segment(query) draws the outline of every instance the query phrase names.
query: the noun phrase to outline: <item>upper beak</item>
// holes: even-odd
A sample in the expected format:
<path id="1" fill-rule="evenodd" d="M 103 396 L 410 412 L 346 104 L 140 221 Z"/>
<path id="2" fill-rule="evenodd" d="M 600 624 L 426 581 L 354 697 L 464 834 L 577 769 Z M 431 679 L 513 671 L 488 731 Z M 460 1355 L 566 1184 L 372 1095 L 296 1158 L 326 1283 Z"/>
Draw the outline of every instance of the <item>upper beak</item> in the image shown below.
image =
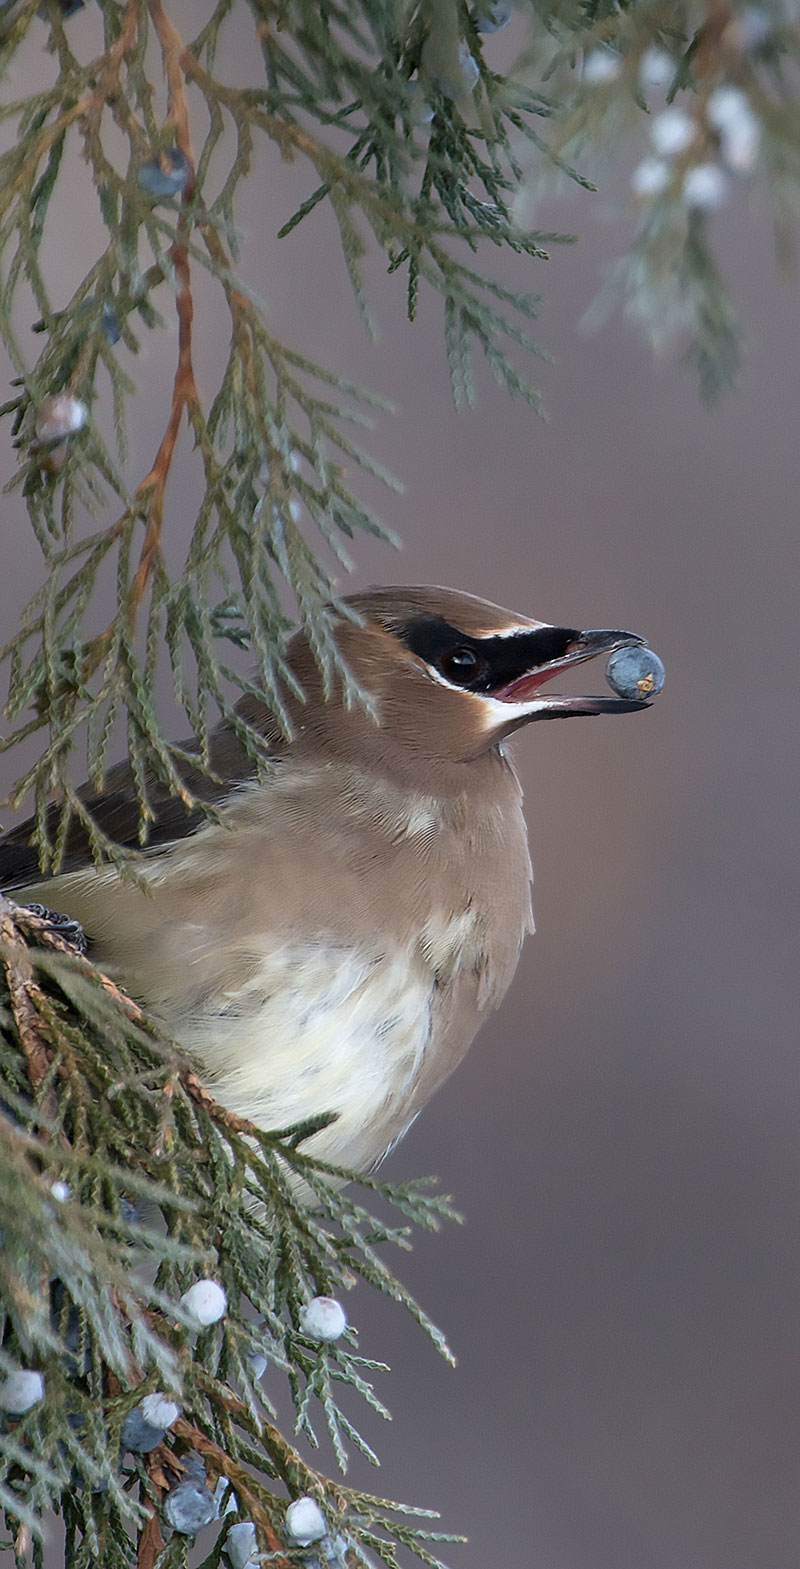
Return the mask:
<path id="1" fill-rule="evenodd" d="M 608 654 L 621 647 L 645 646 L 646 640 L 635 634 L 620 630 L 603 629 L 584 631 L 573 635 L 559 658 L 537 666 L 494 695 L 504 702 L 528 705 L 531 718 L 548 718 L 582 714 L 621 713 L 631 712 L 651 706 L 648 701 L 607 696 L 563 696 L 557 695 L 537 696 L 538 689 L 560 672 L 602 654 Z"/>

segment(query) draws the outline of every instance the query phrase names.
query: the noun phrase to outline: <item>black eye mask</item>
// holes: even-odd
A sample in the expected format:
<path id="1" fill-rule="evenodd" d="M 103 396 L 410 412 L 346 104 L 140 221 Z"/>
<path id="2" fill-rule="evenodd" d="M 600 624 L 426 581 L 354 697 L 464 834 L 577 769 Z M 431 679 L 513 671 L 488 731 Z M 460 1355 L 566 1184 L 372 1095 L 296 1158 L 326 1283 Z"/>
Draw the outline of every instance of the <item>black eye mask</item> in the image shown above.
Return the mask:
<path id="1" fill-rule="evenodd" d="M 537 668 L 564 657 L 568 648 L 581 634 L 576 629 L 546 626 L 505 636 L 471 637 L 439 616 L 419 616 L 408 622 L 400 631 L 401 638 L 410 650 L 454 685 L 470 691 L 489 693 L 509 687 L 516 679 Z"/>

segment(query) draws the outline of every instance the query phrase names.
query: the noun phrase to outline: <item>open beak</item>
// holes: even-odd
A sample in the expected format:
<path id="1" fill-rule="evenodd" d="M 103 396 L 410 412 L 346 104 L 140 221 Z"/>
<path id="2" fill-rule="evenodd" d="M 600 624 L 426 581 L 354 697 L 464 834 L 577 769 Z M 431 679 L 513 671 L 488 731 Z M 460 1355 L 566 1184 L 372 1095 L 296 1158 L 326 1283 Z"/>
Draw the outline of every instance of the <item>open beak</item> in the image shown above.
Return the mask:
<path id="1" fill-rule="evenodd" d="M 584 696 L 538 695 L 540 688 L 563 670 L 603 654 L 608 655 L 618 648 L 644 646 L 647 640 L 635 634 L 619 630 L 592 630 L 574 633 L 564 628 L 567 641 L 559 657 L 537 666 L 512 682 L 505 688 L 493 693 L 496 698 L 510 704 L 527 705 L 530 719 L 633 712 L 651 706 L 647 700 L 606 696 Z"/>

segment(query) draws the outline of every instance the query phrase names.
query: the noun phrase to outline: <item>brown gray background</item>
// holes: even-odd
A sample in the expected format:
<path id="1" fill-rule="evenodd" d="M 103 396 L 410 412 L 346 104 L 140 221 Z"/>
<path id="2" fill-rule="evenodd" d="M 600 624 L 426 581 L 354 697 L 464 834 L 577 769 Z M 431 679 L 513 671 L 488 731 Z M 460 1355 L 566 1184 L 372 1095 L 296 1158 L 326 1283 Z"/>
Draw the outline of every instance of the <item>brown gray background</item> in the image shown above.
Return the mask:
<path id="1" fill-rule="evenodd" d="M 377 580 L 455 584 L 541 618 L 585 626 L 626 625 L 648 636 L 668 664 L 668 687 L 652 711 L 626 720 L 532 727 L 518 742 L 536 872 L 537 935 L 527 947 L 511 997 L 461 1069 L 390 1160 L 389 1176 L 436 1172 L 468 1217 L 466 1226 L 423 1241 L 402 1265 L 404 1277 L 451 1336 L 460 1364 L 453 1374 L 399 1312 L 359 1296 L 351 1304 L 365 1350 L 394 1364 L 380 1386 L 396 1420 L 376 1434 L 384 1469 L 352 1472 L 377 1491 L 441 1508 L 446 1526 L 467 1532 L 470 1545 L 446 1551 L 454 1569 L 527 1564 L 556 1569 L 787 1569 L 800 1559 L 800 1179 L 797 1017 L 797 493 L 799 473 L 797 288 L 777 283 L 764 206 L 752 212 L 742 192 L 715 222 L 720 253 L 745 316 L 750 342 L 742 387 L 712 414 L 701 409 L 693 382 L 673 362 L 659 366 L 619 322 L 590 338 L 577 325 L 628 228 L 588 195 L 542 214 L 544 225 L 579 228 L 582 242 L 546 264 L 505 266 L 504 276 L 546 294 L 538 330 L 558 364 L 539 368 L 550 424 L 511 404 L 482 373 L 478 412 L 457 417 L 449 400 L 438 303 L 427 299 L 414 329 L 403 321 L 402 283 L 372 269 L 380 342 L 371 347 L 360 332 L 330 224 L 322 211 L 286 243 L 272 236 L 311 184 L 305 172 L 264 154 L 242 207 L 247 277 L 263 292 L 284 339 L 393 398 L 400 413 L 379 425 L 372 447 L 407 484 L 404 498 L 382 497 L 383 513 L 406 540 L 401 556 L 370 542 L 357 547 L 354 586 Z M 174 329 L 140 360 L 146 394 L 136 412 L 130 479 L 143 474 L 162 432 L 175 353 Z M 4 503 L 0 624 L 9 629 L 42 572 L 16 497 Z M 66 300 L 85 253 L 91 203 L 76 163 L 72 187 L 55 211 L 49 275 Z M 201 382 L 210 393 L 228 335 L 223 314 L 204 307 L 196 323 Z M 193 483 L 176 478 L 169 495 L 170 529 L 186 529 Z"/>

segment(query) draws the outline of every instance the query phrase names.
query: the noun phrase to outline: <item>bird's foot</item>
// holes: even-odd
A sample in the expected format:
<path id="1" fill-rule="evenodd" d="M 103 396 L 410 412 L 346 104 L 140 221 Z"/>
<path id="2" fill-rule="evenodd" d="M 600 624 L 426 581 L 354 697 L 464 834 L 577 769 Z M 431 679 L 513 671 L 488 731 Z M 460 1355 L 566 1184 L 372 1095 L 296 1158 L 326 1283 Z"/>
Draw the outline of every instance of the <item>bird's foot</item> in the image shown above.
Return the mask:
<path id="1" fill-rule="evenodd" d="M 88 941 L 83 928 L 78 921 L 62 913 L 54 911 L 39 903 L 30 903 L 23 907 L 45 922 L 48 929 L 69 943 L 79 954 L 83 955 L 87 952 Z"/>

